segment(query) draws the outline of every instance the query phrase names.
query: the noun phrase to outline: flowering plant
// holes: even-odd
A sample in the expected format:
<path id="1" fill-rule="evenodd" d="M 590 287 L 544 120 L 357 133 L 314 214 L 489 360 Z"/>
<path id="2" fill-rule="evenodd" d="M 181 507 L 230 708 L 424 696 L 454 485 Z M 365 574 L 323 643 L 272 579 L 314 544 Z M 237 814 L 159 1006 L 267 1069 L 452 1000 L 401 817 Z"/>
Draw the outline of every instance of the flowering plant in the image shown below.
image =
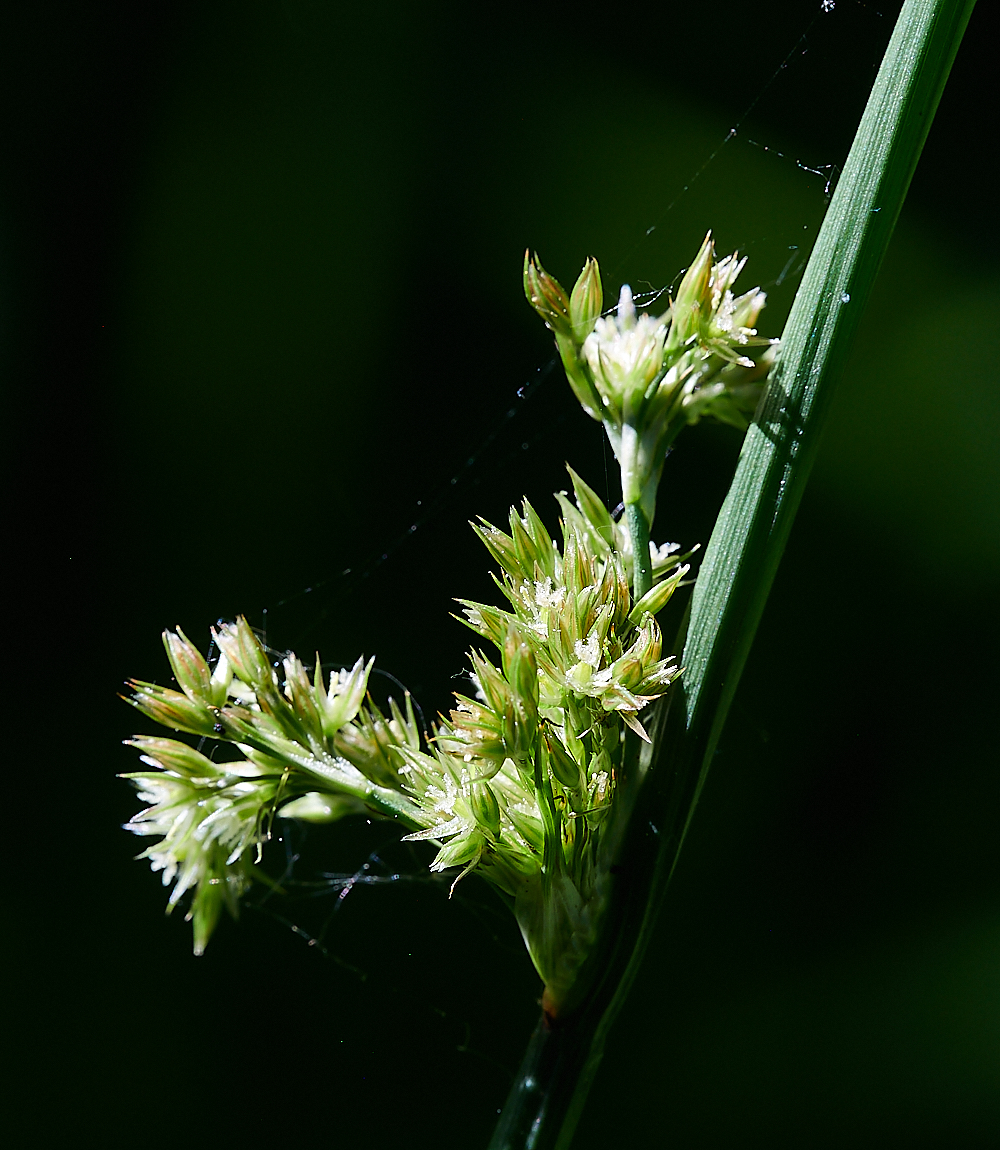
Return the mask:
<path id="1" fill-rule="evenodd" d="M 427 737 L 418 729 L 409 697 L 383 714 L 365 694 L 371 662 L 326 677 L 319 661 L 311 675 L 292 653 L 276 661 L 243 618 L 214 632 L 220 653 L 212 665 L 180 631 L 163 636 L 179 691 L 134 681 L 131 702 L 150 718 L 183 733 L 234 747 L 241 757 L 219 761 L 176 739 L 135 737 L 147 769 L 130 775 L 147 806 L 127 828 L 158 840 L 142 853 L 172 888 L 168 909 L 190 894 L 196 952 L 202 952 L 224 906 L 233 911 L 254 878 L 275 817 L 330 823 L 354 813 L 398 821 L 408 838 L 436 846 L 432 869 L 479 874 L 510 904 L 545 986 L 544 1011 L 492 1146 L 567 1146 L 613 1016 L 629 984 L 688 824 L 816 451 L 827 395 L 886 247 L 972 4 L 970 0 L 907 0 L 785 329 L 782 357 L 755 330 L 764 294 L 732 291 L 743 264 L 735 255 L 717 261 L 709 237 L 662 315 L 639 314 L 627 284 L 613 313 L 604 314 L 599 268 L 591 259 L 569 295 L 535 260 L 525 258 L 525 292 L 553 332 L 569 382 L 588 415 L 604 424 L 621 469 L 624 514 L 620 522 L 574 474 L 575 505 L 562 495 L 562 540 L 555 543 L 528 503 L 511 514 L 509 535 L 484 522 L 478 531 L 501 567 L 505 608 L 463 601 L 465 622 L 498 653 L 472 652 L 472 689 Z M 693 592 L 682 659 L 665 652 L 656 616 L 690 571 L 677 545 L 649 543 L 665 454 L 681 428 L 707 415 L 743 427 L 752 409 L 755 417 Z M 648 864 L 632 895 L 614 902 L 622 856 Z M 667 816 L 662 847 L 650 851 L 642 816 L 651 808 Z M 595 972 L 600 943 L 625 923 Z M 776 365 L 758 406 L 761 380 Z M 627 855 L 645 834 L 647 849 Z"/>
<path id="2" fill-rule="evenodd" d="M 456 707 L 422 740 L 409 695 L 385 715 L 365 696 L 373 659 L 325 677 L 319 660 L 311 675 L 292 652 L 275 664 L 244 618 L 212 630 L 219 653 L 214 668 L 180 630 L 162 636 L 178 690 L 133 680 L 130 703 L 165 727 L 234 746 L 242 758 L 217 762 L 178 740 L 137 736 L 132 741 L 149 769 L 129 775 L 148 805 L 127 826 L 139 836 L 163 836 L 142 853 L 171 889 L 168 911 L 190 890 L 195 953 L 202 954 L 224 905 L 235 915 L 276 816 L 328 823 L 359 812 L 399 821 L 408 841 L 429 841 L 438 847 L 430 869 L 480 874 L 510 904 L 544 988 L 545 1010 L 553 1019 L 579 996 L 578 977 L 594 946 L 608 901 L 616 852 L 649 763 L 650 736 L 639 714 L 664 695 L 681 670 L 674 654 L 665 654 L 657 616 L 691 570 L 677 544 L 652 545 L 648 535 L 663 458 L 680 426 L 707 415 L 738 422 L 774 347 L 751 327 L 765 302 L 757 288 L 735 299 L 730 289 L 743 264 L 734 255 L 716 263 L 709 236 L 663 316 L 637 315 L 629 287 L 623 285 L 616 313 L 602 318 L 599 265 L 589 259 L 570 298 L 535 258 L 524 263 L 526 296 L 554 331 L 568 379 L 589 415 L 603 420 L 621 465 L 626 507 L 639 514 L 619 524 L 589 485 L 570 469 L 576 503 L 560 492 L 562 540 L 556 543 L 529 502 L 510 512 L 509 535 L 483 520 L 475 529 L 500 569 L 505 608 L 463 600 L 465 624 L 494 647 L 499 663 L 476 649 L 470 653 L 472 696 L 456 695 Z M 747 358 L 743 348 L 766 345 L 760 366 Z"/>
<path id="3" fill-rule="evenodd" d="M 663 707 L 682 671 L 676 654 L 665 647 L 657 615 L 689 580 L 693 550 L 650 542 L 656 492 L 666 453 L 681 428 L 707 415 L 744 427 L 777 343 L 758 336 L 754 327 L 765 297 L 757 288 L 734 297 L 733 284 L 744 263 L 734 255 L 716 261 L 709 236 L 663 314 L 638 314 L 629 285 L 622 286 L 615 310 L 603 315 L 599 265 L 589 259 L 569 296 L 536 259 L 525 259 L 524 284 L 528 299 L 553 331 L 568 380 L 588 415 L 603 422 L 620 464 L 625 514 L 619 519 L 571 468 L 572 496 L 559 492 L 560 534 L 554 539 L 528 500 L 510 512 L 508 532 L 482 520 L 473 528 L 498 566 L 503 606 L 461 599 L 462 620 L 487 646 L 469 651 L 469 688 L 428 732 L 420 730 L 409 694 L 380 710 L 367 692 L 373 659 L 327 674 L 318 658 L 311 671 L 291 651 L 275 658 L 243 617 L 212 629 L 213 662 L 179 630 L 162 635 L 176 687 L 132 680 L 129 702 L 156 723 L 201 740 L 197 749 L 175 738 L 135 736 L 145 769 L 129 774 L 146 806 L 126 826 L 139 836 L 157 838 L 142 854 L 171 889 L 168 912 L 189 895 L 195 954 L 202 954 L 225 906 L 234 916 L 254 880 L 273 884 L 259 865 L 276 818 L 330 824 L 351 815 L 396 821 L 402 839 L 434 846 L 430 870 L 449 873 L 452 888 L 469 873 L 479 875 L 511 909 L 542 984 L 545 1025 L 551 1028 L 573 1018 L 597 978 L 629 822 L 663 738 Z"/>

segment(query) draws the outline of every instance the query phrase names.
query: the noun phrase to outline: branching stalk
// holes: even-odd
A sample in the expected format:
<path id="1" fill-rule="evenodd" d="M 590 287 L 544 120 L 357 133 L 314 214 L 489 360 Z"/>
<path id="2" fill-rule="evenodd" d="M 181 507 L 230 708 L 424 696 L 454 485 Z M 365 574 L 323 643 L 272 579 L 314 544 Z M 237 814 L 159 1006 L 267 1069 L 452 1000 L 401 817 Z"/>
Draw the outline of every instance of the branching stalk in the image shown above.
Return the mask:
<path id="1" fill-rule="evenodd" d="M 832 392 L 888 244 L 975 0 L 909 0 L 904 4 L 784 331 L 780 358 L 744 444 L 736 474 L 709 544 L 694 594 L 684 657 L 683 693 L 674 693 L 647 725 L 657 751 L 652 772 L 641 793 L 621 855 L 616 896 L 605 925 L 601 969 L 581 1007 L 553 1029 L 539 1023 L 491 1144 L 491 1150 L 567 1150 L 600 1060 L 607 1035 L 637 972 L 702 786 L 814 460 Z M 638 545 L 633 532 L 634 555 L 649 553 Z"/>
<path id="2" fill-rule="evenodd" d="M 640 502 L 626 503 L 624 513 L 632 547 L 634 567 L 633 584 L 633 599 L 637 602 L 652 588 L 652 571 L 649 548 L 650 536 L 649 527 Z"/>

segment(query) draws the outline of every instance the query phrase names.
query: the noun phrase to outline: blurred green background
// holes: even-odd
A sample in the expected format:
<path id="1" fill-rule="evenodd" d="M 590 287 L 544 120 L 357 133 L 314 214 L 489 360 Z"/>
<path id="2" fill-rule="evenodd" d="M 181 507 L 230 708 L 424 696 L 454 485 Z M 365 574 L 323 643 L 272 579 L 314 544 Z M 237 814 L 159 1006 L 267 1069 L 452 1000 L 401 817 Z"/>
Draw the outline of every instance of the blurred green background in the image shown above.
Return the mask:
<path id="1" fill-rule="evenodd" d="M 455 894 L 423 877 L 427 854 L 394 846 L 386 829 L 360 823 L 272 844 L 272 867 L 298 852 L 295 877 L 368 871 L 397 881 L 252 906 L 196 960 L 181 916 L 163 919 L 164 893 L 119 827 L 138 805 L 116 773 L 135 765 L 121 739 L 147 726 L 113 696 L 124 677 L 168 679 L 158 632 L 177 623 L 203 643 L 214 620 L 245 613 L 274 647 L 346 662 L 368 652 L 433 715 L 461 677 L 468 634 L 448 617 L 453 596 L 489 597 L 488 561 L 465 522 L 527 494 L 552 526 L 566 459 L 615 503 L 601 431 L 578 410 L 519 286 L 525 245 L 566 281 L 590 253 L 600 258 L 607 288 L 662 289 L 690 259 L 706 229 L 750 257 L 745 278 L 770 292 L 761 330 L 778 333 L 900 5 L 792 0 L 688 6 L 233 3 L 25 6 L 8 34 L 2 239 L 11 590 L 8 594 L 8 1034 L 20 1080 L 11 1112 L 18 1145 L 306 1141 L 359 1146 L 484 1146 L 535 1017 L 538 986 L 514 926 L 472 880 Z M 979 5 L 861 332 L 654 945 L 610 1046 L 575 1144 L 586 1147 L 994 1146 L 1000 1111 L 1000 869 L 997 862 L 996 599 L 1000 557 L 1000 394 L 992 351 L 1000 292 L 988 157 L 989 14 Z M 655 537 L 706 541 L 740 447 L 732 429 L 702 426 L 687 434 L 666 466 Z"/>

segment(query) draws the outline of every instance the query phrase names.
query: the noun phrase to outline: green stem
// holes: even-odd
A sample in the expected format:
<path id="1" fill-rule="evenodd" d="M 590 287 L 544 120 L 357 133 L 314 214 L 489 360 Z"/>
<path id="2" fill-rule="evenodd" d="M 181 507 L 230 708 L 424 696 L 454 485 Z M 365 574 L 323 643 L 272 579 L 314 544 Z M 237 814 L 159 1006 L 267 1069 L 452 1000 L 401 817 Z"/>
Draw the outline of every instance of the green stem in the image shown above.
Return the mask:
<path id="1" fill-rule="evenodd" d="M 590 1045 L 588 1032 L 580 1033 L 578 1024 L 552 1029 L 544 1017 L 537 1024 L 489 1145 L 489 1150 L 531 1150 L 550 1144 L 539 1141 L 548 1125 L 548 1116 L 564 1113 L 572 1102 L 572 1092 L 585 1068 Z"/>
<path id="2" fill-rule="evenodd" d="M 633 583 L 633 602 L 637 602 L 652 588 L 652 572 L 649 545 L 649 524 L 639 502 L 633 502 L 625 505 L 624 515 L 632 547 L 634 568 Z"/>
<path id="3" fill-rule="evenodd" d="M 602 971 L 579 1010 L 552 1029 L 538 1028 L 498 1126 L 491 1150 L 567 1150 L 602 1055 L 605 1039 L 636 975 L 691 818 L 813 462 L 831 395 L 888 243 L 975 0 L 906 0 L 901 12 L 783 334 L 781 356 L 744 445 L 737 471 L 710 541 L 695 590 L 683 661 L 686 675 L 647 725 L 656 748 L 656 760 L 638 801 L 619 860 L 617 884 L 601 940 Z"/>

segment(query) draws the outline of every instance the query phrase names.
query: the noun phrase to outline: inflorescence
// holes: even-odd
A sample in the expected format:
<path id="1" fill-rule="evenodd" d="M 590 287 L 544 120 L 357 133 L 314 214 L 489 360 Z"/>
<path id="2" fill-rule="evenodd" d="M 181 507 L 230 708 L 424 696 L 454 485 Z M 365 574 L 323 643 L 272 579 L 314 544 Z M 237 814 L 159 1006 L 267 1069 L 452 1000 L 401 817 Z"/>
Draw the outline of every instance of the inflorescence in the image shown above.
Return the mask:
<path id="1" fill-rule="evenodd" d="M 233 747 L 241 757 L 221 762 L 175 739 L 138 736 L 131 740 L 148 769 L 130 774 L 147 806 L 126 827 L 137 834 L 159 838 L 143 854 L 171 889 L 168 911 L 190 891 L 195 953 L 202 953 L 224 906 L 234 914 L 254 878 L 275 816 L 330 823 L 352 813 L 398 820 L 409 841 L 425 840 L 437 847 L 431 870 L 479 874 L 509 902 L 545 988 L 546 1009 L 552 1016 L 565 1006 L 594 943 L 610 896 L 612 870 L 657 731 L 642 714 L 682 673 L 674 654 L 664 654 L 657 616 L 690 570 L 677 545 L 649 542 L 662 463 L 680 428 L 708 415 L 743 428 L 778 348 L 754 328 L 766 297 L 756 288 L 735 297 L 732 287 L 744 264 L 735 254 L 716 261 L 710 235 L 662 315 L 637 314 L 630 288 L 623 285 L 615 313 L 604 315 L 599 265 L 589 259 L 570 294 L 526 253 L 523 281 L 527 298 L 553 332 L 568 380 L 588 415 L 603 423 L 621 467 L 624 515 L 618 523 L 595 493 L 572 471 L 575 504 L 560 493 L 562 545 L 554 541 L 528 501 L 510 513 L 509 534 L 482 520 L 475 529 L 500 568 L 504 608 L 461 599 L 463 622 L 496 651 L 470 651 L 472 690 L 423 738 L 409 696 L 383 713 L 366 693 L 373 660 L 325 676 L 318 658 L 311 675 L 293 653 L 275 662 L 244 618 L 212 630 L 219 655 L 213 667 L 179 629 L 162 636 L 178 690 L 132 680 L 130 703 L 163 726 Z M 763 346 L 755 362 L 746 352 Z"/>
<path id="2" fill-rule="evenodd" d="M 710 232 L 662 315 L 637 314 L 631 288 L 623 285 L 614 311 L 603 315 L 603 290 L 597 260 L 588 259 L 570 294 L 526 251 L 524 265 L 524 289 L 528 300 L 552 331 L 568 381 L 587 415 L 603 424 L 620 466 L 625 516 L 633 534 L 641 537 L 651 528 L 655 513 L 656 494 L 666 454 L 681 429 L 708 415 L 743 430 L 760 397 L 762 381 L 774 363 L 778 341 L 759 336 L 755 325 L 767 297 L 756 287 L 736 297 L 732 289 L 746 262 L 735 253 L 717 261 Z M 640 593 L 645 592 L 648 575 L 640 566 L 636 573 Z M 747 353 L 757 346 L 764 349 L 754 361 Z"/>
<path id="3" fill-rule="evenodd" d="M 318 661 L 311 677 L 293 653 L 275 664 L 244 618 L 212 631 L 220 653 L 214 669 L 181 631 L 164 633 L 164 643 L 179 690 L 133 681 L 131 703 L 164 726 L 233 745 L 243 757 L 218 763 L 175 739 L 135 737 L 148 769 L 131 775 L 148 806 L 127 825 L 138 834 L 163 836 L 143 854 L 173 887 L 168 909 L 191 889 L 196 952 L 201 953 L 224 905 L 234 912 L 252 877 L 275 815 L 328 822 L 355 812 L 397 819 L 411 840 L 429 840 L 439 848 L 430 869 L 479 873 L 510 902 L 553 1007 L 569 987 L 594 938 L 607 893 L 607 878 L 628 805 L 619 795 L 629 787 L 626 747 L 649 739 L 639 715 L 681 673 L 674 656 L 664 656 L 656 615 L 690 570 L 674 544 L 650 549 L 656 577 L 652 590 L 637 604 L 628 589 L 631 561 L 627 537 L 597 495 L 572 472 L 576 504 L 560 493 L 562 546 L 555 542 L 528 501 L 511 513 L 509 534 L 483 521 L 475 529 L 500 567 L 505 608 L 463 600 L 464 622 L 497 650 L 493 658 L 479 649 L 470 652 L 472 694 L 456 696 L 456 706 L 422 742 L 409 697 L 383 714 L 365 694 L 372 662 L 325 677 Z"/>

